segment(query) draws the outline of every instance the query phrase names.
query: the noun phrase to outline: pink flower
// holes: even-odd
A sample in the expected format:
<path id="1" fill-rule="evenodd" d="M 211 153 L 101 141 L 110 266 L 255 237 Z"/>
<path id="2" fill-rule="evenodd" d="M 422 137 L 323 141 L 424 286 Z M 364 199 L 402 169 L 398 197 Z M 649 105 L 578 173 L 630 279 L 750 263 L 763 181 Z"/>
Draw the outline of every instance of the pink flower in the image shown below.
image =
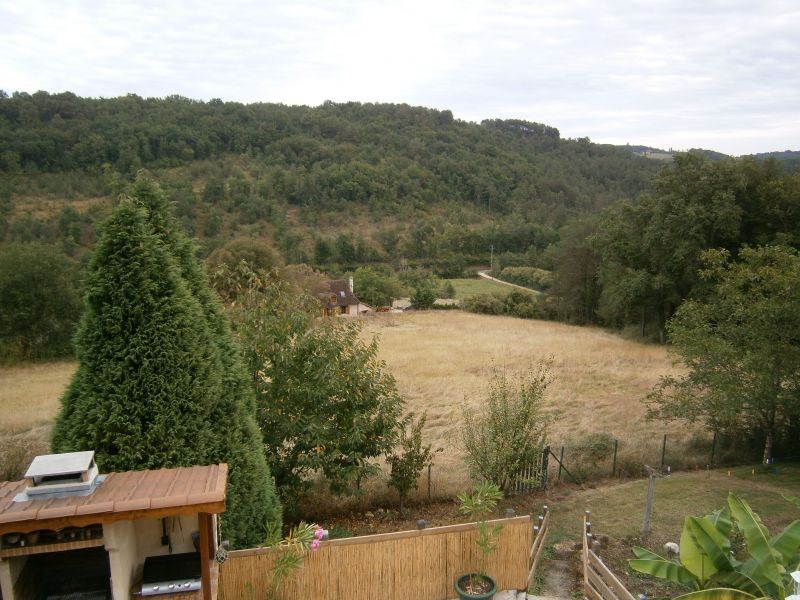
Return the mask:
<path id="1" fill-rule="evenodd" d="M 316 540 L 320 540 L 324 537 L 325 533 L 324 529 L 317 527 L 314 532 L 314 536 Z"/>
<path id="2" fill-rule="evenodd" d="M 317 539 L 316 539 L 312 541 L 311 545 L 311 549 L 312 551 L 316 551 L 320 545 L 320 541 Z"/>

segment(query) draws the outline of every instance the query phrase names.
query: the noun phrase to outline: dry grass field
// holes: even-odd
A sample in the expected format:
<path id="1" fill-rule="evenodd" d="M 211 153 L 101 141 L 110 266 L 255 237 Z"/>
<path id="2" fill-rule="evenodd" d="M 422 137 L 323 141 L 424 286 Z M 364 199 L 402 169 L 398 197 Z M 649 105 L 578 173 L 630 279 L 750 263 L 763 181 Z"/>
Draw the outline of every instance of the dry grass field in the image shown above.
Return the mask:
<path id="1" fill-rule="evenodd" d="M 549 434 L 553 447 L 573 445 L 588 433 L 606 433 L 620 439 L 620 463 L 631 460 L 659 463 L 661 434 L 669 434 L 669 457 L 684 456 L 695 435 L 706 436 L 696 428 L 646 421 L 641 400 L 660 377 L 673 369 L 664 347 L 635 343 L 601 330 L 540 321 L 471 314 L 459 311 L 433 311 L 412 313 L 378 315 L 364 320 L 364 337 L 379 336 L 381 357 L 386 361 L 412 411 L 428 413 L 427 439 L 445 451 L 437 456 L 433 472 L 433 492 L 437 495 L 448 495 L 465 485 L 466 475 L 458 439 L 462 403 L 480 404 L 493 365 L 515 375 L 542 360 L 551 359 L 554 379 L 548 393 L 548 405 L 562 413 Z M 0 368 L 0 478 L 17 476 L 34 454 L 46 451 L 51 423 L 57 412 L 59 398 L 76 366 L 72 361 Z"/>
<path id="2" fill-rule="evenodd" d="M 75 362 L 58 362 L 54 363 L 40 363 L 0 368 L 0 444 L 0 480 L 14 479 L 21 476 L 33 456 L 47 452 L 51 425 L 59 409 L 59 399 L 76 367 Z"/>
<path id="3" fill-rule="evenodd" d="M 562 413 L 550 431 L 551 443 L 555 450 L 562 444 L 573 445 L 590 433 L 606 433 L 620 440 L 618 460 L 659 465 L 662 435 L 668 433 L 668 462 L 679 458 L 686 465 L 687 452 L 698 435 L 705 440 L 706 434 L 698 428 L 646 420 L 642 400 L 662 375 L 672 372 L 673 367 L 664 347 L 636 343 L 596 328 L 576 327 L 558 323 L 472 314 L 459 311 L 431 312 L 383 314 L 365 320 L 364 336 L 380 335 L 380 356 L 386 361 L 411 409 L 417 412 L 428 411 L 427 440 L 446 449 L 436 460 L 433 479 L 436 492 L 447 493 L 462 485 L 466 475 L 458 440 L 462 404 L 479 405 L 486 389 L 486 380 L 495 366 L 513 374 L 521 373 L 539 361 L 552 360 L 553 381 L 547 395 L 548 406 Z"/>

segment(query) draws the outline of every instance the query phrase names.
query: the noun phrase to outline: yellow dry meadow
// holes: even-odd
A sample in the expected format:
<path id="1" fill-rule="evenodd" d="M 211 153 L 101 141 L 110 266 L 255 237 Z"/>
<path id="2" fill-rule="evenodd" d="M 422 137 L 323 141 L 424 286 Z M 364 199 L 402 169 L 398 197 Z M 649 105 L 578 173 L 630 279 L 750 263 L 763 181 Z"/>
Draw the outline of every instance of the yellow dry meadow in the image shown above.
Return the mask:
<path id="1" fill-rule="evenodd" d="M 557 453 L 559 445 L 575 443 L 588 433 L 606 433 L 620 440 L 620 457 L 629 456 L 658 465 L 662 435 L 668 434 L 671 453 L 684 447 L 701 429 L 680 424 L 646 420 L 642 400 L 663 375 L 675 372 L 665 347 L 634 342 L 598 328 L 580 327 L 551 322 L 472 314 L 459 311 L 426 311 L 401 314 L 381 314 L 364 320 L 364 337 L 379 335 L 380 357 L 385 360 L 411 410 L 428 413 L 426 441 L 446 450 L 436 458 L 433 476 L 435 493 L 444 494 L 463 487 L 467 475 L 458 439 L 462 404 L 479 406 L 487 390 L 487 380 L 494 366 L 514 377 L 543 361 L 551 361 L 554 380 L 547 391 L 547 405 L 561 414 L 550 430 L 549 440 Z"/>
<path id="2" fill-rule="evenodd" d="M 620 439 L 620 454 L 633 452 L 654 464 L 659 460 L 661 435 L 668 432 L 671 450 L 685 445 L 700 430 L 696 427 L 646 420 L 642 400 L 660 377 L 673 371 L 665 347 L 636 343 L 600 329 L 505 317 L 477 315 L 459 311 L 427 311 L 401 314 L 380 314 L 363 319 L 363 338 L 379 335 L 380 357 L 385 360 L 409 406 L 415 413 L 427 412 L 426 440 L 445 450 L 436 457 L 433 472 L 433 494 L 444 495 L 465 487 L 468 478 L 458 438 L 462 404 L 480 405 L 493 367 L 501 368 L 514 377 L 542 361 L 551 360 L 554 380 L 547 392 L 547 405 L 562 414 L 549 431 L 553 447 L 573 443 L 589 433 L 605 433 Z M 46 447 L 50 426 L 57 413 L 60 397 L 77 365 L 73 362 L 0 367 L 0 434 L 5 445 L 26 446 L 40 450 Z"/>

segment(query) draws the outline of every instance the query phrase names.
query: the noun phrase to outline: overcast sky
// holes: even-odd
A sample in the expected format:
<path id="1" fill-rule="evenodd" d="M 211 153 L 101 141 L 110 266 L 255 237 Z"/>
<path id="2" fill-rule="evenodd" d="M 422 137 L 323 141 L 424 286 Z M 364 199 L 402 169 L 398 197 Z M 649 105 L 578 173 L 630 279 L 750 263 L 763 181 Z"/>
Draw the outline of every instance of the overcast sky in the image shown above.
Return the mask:
<path id="1" fill-rule="evenodd" d="M 403 2 L 346 0 L 150 2 L 0 0 L 0 88 L 8 91 L 72 91 L 82 96 L 108 97 L 132 93 L 147 96 L 181 95 L 193 98 L 317 105 L 328 99 L 335 101 L 399 102 L 451 110 L 457 118 L 474 121 L 490 118 L 521 118 L 556 126 L 564 137 L 588 137 L 597 142 L 641 144 L 676 149 L 705 147 L 736 155 L 771 150 L 800 149 L 800 0 L 693 1 L 508 1 L 432 0 Z"/>

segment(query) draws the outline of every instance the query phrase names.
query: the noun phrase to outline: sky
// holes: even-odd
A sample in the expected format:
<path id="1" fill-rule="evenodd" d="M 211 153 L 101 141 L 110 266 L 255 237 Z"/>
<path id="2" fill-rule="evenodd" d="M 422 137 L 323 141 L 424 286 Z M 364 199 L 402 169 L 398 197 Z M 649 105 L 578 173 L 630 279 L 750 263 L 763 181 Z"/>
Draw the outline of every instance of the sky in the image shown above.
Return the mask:
<path id="1" fill-rule="evenodd" d="M 800 4 L 799 0 L 585 1 L 576 0 L 486 1 L 459 0 L 389 1 L 334 0 L 170 2 L 94 0 L 0 0 L 0 88 L 7 92 L 70 91 L 82 96 L 111 97 L 132 93 L 147 97 L 177 94 L 195 99 L 318 105 L 326 100 L 400 103 L 452 110 L 455 118 L 477 122 L 489 118 L 518 118 L 558 127 L 563 137 L 589 137 L 593 142 L 644 145 L 668 149 L 708 148 L 735 155 L 800 148 Z"/>

